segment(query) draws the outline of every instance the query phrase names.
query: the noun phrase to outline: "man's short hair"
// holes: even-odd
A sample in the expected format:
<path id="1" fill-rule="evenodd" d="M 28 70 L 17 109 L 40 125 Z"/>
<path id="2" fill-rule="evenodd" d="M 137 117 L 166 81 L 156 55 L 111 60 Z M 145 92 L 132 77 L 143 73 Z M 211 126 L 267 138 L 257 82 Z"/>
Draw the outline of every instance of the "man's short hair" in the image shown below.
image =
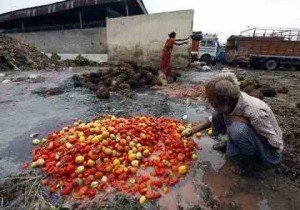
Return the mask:
<path id="1" fill-rule="evenodd" d="M 225 73 L 220 73 L 212 77 L 207 83 L 205 87 L 208 90 L 215 96 L 218 97 L 227 97 L 235 99 L 237 99 L 239 98 L 241 93 L 240 88 L 240 84 L 235 74 L 230 72 L 223 72 Z"/>

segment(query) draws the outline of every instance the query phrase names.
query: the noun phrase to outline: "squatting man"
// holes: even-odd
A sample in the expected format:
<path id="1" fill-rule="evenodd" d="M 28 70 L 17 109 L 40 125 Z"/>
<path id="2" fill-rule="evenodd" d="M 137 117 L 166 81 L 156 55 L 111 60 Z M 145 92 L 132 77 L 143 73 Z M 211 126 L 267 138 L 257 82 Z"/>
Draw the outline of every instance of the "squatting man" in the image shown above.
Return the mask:
<path id="1" fill-rule="evenodd" d="M 235 74 L 226 72 L 218 74 L 209 80 L 205 86 L 205 93 L 209 103 L 214 109 L 212 116 L 206 119 L 193 128 L 186 136 L 190 136 L 200 131 L 207 129 L 212 127 L 214 137 L 220 134 L 228 134 L 228 141 L 216 144 L 212 148 L 216 150 L 225 151 L 228 159 L 234 160 L 235 163 L 234 172 L 240 175 L 244 175 L 251 172 L 252 168 L 252 162 L 255 160 L 264 165 L 271 165 L 280 163 L 282 159 L 282 153 L 284 145 L 282 138 L 282 132 L 272 111 L 266 103 L 259 99 L 248 95 L 240 90 L 239 83 Z"/>

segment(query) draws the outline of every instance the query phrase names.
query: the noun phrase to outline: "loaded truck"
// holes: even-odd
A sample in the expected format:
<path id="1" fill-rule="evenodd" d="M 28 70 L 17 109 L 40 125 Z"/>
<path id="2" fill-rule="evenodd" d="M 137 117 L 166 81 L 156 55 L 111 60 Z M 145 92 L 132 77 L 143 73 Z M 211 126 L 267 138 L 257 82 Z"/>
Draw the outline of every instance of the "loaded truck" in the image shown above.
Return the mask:
<path id="1" fill-rule="evenodd" d="M 192 51 L 192 57 L 194 61 L 197 60 L 201 60 L 199 61 L 206 62 L 209 66 L 209 64 L 213 64 L 215 63 L 217 59 L 218 51 L 219 47 L 218 38 L 216 34 L 203 34 L 202 36 L 202 40 L 194 40 L 193 38 Z"/>
<path id="2" fill-rule="evenodd" d="M 300 69 L 300 29 L 295 29 L 281 28 L 277 29 L 273 28 L 251 28 L 241 32 L 241 34 L 237 36 L 234 35 L 228 38 L 225 50 L 225 56 L 227 63 L 232 65 L 237 64 L 243 66 L 249 66 L 253 68 L 258 69 L 262 68 L 268 70 L 274 70 L 282 66 L 285 67 L 297 69 Z"/>

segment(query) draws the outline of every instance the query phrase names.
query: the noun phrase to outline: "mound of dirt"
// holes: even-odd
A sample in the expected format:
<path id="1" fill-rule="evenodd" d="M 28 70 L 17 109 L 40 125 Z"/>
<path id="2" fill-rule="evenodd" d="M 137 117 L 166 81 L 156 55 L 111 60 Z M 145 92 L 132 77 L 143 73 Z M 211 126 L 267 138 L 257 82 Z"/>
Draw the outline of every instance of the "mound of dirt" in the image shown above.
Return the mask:
<path id="1" fill-rule="evenodd" d="M 142 87 L 155 85 L 157 80 L 158 74 L 158 69 L 150 67 L 143 66 L 139 66 L 135 63 L 131 62 L 130 63 L 110 64 L 110 67 L 106 71 L 101 70 L 87 74 L 77 75 L 73 76 L 74 86 L 77 87 L 85 87 L 89 89 L 94 92 L 98 98 L 104 98 L 104 99 L 109 97 L 109 91 L 113 91 L 118 92 L 126 96 L 132 96 L 132 94 L 128 94 L 129 90 L 138 88 Z"/>
<path id="2" fill-rule="evenodd" d="M 39 51 L 34 47 L 32 47 L 14 38 L 4 35 L 0 35 L 0 70 L 18 70 L 39 69 L 56 66 L 57 61 L 51 59 L 47 56 Z"/>
<path id="3" fill-rule="evenodd" d="M 276 89 L 269 84 L 261 84 L 260 81 L 256 80 L 257 79 L 252 80 L 248 80 L 243 77 L 239 77 L 240 85 L 241 90 L 252 96 L 262 99 L 265 97 L 274 97 L 278 94 L 277 93 L 287 94 L 288 93 L 288 89 L 287 88 L 283 86 L 276 90 Z"/>

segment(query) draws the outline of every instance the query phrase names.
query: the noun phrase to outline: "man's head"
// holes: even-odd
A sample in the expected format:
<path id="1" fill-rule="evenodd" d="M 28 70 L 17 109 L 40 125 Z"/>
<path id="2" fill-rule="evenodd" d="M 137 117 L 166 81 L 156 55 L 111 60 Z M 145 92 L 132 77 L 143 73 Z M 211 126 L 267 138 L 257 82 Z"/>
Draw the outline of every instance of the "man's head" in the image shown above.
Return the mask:
<path id="1" fill-rule="evenodd" d="M 171 32 L 169 35 L 170 38 L 176 38 L 176 33 L 175 32 Z"/>
<path id="2" fill-rule="evenodd" d="M 215 76 L 208 81 L 205 87 L 206 95 L 210 104 L 213 106 L 216 111 L 223 113 L 228 113 L 232 112 L 236 105 L 241 94 L 239 83 L 235 74 L 226 72 L 227 73 L 221 73 Z"/>

